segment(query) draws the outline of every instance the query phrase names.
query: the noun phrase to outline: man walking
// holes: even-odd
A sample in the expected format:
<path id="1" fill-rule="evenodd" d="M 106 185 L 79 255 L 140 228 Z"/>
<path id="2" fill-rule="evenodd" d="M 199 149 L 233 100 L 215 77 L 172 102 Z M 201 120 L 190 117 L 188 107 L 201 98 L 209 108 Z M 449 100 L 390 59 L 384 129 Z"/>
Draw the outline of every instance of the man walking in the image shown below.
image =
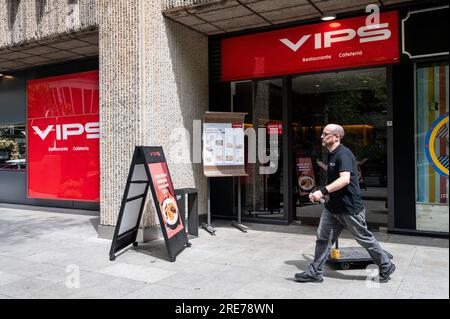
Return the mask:
<path id="1" fill-rule="evenodd" d="M 351 151 L 341 143 L 344 136 L 344 130 L 342 126 L 335 124 L 330 124 L 325 127 L 321 136 L 322 143 L 328 150 L 327 185 L 310 194 L 309 198 L 311 202 L 321 201 L 325 195 L 329 194 L 329 199 L 324 208 L 321 217 L 317 235 L 314 260 L 305 272 L 294 274 L 297 282 L 323 282 L 323 266 L 333 245 L 344 228 L 351 232 L 357 242 L 367 250 L 379 268 L 379 282 L 388 282 L 391 274 L 395 271 L 395 267 L 372 233 L 368 230 L 365 220 L 365 211 L 360 194 L 356 159 Z"/>

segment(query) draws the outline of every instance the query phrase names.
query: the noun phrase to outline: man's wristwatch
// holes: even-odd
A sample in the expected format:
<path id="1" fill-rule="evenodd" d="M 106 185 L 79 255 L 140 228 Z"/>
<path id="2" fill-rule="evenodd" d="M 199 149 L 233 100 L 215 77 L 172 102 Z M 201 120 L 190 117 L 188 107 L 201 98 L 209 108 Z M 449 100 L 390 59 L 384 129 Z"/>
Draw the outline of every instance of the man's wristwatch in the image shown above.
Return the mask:
<path id="1" fill-rule="evenodd" d="M 326 187 L 324 186 L 319 189 L 324 196 L 328 194 L 329 194 L 329 193 Z"/>

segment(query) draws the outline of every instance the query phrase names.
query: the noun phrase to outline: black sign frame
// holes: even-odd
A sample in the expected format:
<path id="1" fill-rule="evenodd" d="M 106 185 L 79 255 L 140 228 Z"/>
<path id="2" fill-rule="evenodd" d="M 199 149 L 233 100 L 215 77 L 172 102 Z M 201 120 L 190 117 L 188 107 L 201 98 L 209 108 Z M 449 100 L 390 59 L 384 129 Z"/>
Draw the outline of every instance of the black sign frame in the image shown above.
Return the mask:
<path id="1" fill-rule="evenodd" d="M 406 16 L 401 22 L 402 54 L 406 55 L 410 59 L 437 57 L 444 56 L 449 54 L 448 40 L 448 17 L 449 5 L 438 7 L 409 11 Z"/>
<path id="2" fill-rule="evenodd" d="M 153 198 L 154 204 L 160 223 L 161 229 L 170 261 L 175 263 L 177 255 L 183 251 L 185 247 L 191 246 L 187 236 L 183 212 L 179 212 L 179 217 L 183 223 L 183 229 L 177 233 L 171 238 L 168 237 L 159 203 L 153 183 L 152 176 L 148 164 L 157 163 L 167 163 L 162 147 L 158 146 L 154 147 L 136 146 L 134 152 L 119 213 L 111 246 L 109 255 L 112 262 L 116 259 L 116 254 L 130 245 L 137 246 L 137 237 L 145 203 L 148 196 L 148 191 L 150 188 Z M 134 212 L 135 222 L 128 226 L 126 221 L 127 209 L 127 204 L 137 200 L 141 200 L 140 205 L 134 205 L 135 211 L 131 213 L 131 217 Z M 129 196 L 132 185 L 144 185 L 144 191 L 137 195 Z M 167 177 L 171 184 L 173 185 L 169 170 L 167 169 Z M 144 170 L 137 169 L 137 165 L 143 165 Z M 123 226 L 125 227 L 125 231 L 121 232 Z M 177 202 L 178 207 L 182 206 Z M 160 154 L 156 156 L 150 154 Z M 174 196 L 175 200 L 178 197 Z"/>

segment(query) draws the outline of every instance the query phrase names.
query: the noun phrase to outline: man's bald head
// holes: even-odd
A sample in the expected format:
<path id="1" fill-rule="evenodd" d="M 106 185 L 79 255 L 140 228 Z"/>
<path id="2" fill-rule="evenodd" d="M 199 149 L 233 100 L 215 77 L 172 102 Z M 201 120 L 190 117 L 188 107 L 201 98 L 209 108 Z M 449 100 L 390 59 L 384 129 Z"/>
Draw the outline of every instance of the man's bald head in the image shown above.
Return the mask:
<path id="1" fill-rule="evenodd" d="M 341 126 L 337 124 L 328 124 L 325 128 L 330 132 L 339 136 L 341 141 L 344 138 L 345 134 L 344 128 Z"/>

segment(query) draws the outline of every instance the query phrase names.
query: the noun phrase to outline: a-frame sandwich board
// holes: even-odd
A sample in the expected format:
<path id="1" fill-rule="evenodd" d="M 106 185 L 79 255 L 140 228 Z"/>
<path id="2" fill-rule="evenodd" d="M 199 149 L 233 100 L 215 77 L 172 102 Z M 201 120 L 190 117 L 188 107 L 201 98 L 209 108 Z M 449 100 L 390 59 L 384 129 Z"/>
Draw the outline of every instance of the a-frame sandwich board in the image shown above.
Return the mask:
<path id="1" fill-rule="evenodd" d="M 175 261 L 178 254 L 186 247 L 190 247 L 183 219 L 179 209 L 172 182 L 163 150 L 160 146 L 154 147 L 136 146 L 133 156 L 122 201 L 110 251 L 110 261 L 115 260 L 117 253 L 130 245 L 137 246 L 137 237 L 145 203 L 149 188 L 151 191 L 156 212 L 157 212 L 170 261 Z"/>

